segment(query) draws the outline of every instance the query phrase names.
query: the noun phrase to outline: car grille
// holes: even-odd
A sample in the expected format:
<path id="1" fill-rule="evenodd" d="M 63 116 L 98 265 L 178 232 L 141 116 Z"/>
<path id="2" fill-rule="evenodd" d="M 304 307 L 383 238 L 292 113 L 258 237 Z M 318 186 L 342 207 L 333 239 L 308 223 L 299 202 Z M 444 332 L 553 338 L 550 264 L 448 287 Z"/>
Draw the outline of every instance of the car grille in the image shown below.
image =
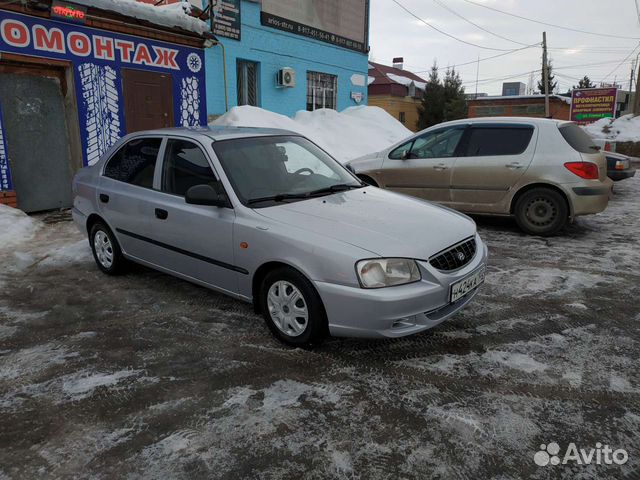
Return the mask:
<path id="1" fill-rule="evenodd" d="M 437 269 L 441 271 L 450 271 L 458 269 L 466 265 L 474 258 L 476 251 L 476 243 L 475 238 L 470 238 L 447 249 L 437 254 L 429 260 L 430 264 Z"/>

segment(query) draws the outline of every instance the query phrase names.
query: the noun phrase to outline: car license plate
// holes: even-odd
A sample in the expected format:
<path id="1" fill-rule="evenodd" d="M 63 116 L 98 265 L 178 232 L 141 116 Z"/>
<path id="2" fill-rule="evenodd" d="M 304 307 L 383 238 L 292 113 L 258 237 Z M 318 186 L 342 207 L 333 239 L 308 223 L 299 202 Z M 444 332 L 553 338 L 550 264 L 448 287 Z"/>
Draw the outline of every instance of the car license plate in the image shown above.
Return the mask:
<path id="1" fill-rule="evenodd" d="M 451 286 L 450 301 L 452 303 L 460 299 L 483 283 L 485 278 L 485 269 L 484 267 L 464 279 L 455 283 Z"/>

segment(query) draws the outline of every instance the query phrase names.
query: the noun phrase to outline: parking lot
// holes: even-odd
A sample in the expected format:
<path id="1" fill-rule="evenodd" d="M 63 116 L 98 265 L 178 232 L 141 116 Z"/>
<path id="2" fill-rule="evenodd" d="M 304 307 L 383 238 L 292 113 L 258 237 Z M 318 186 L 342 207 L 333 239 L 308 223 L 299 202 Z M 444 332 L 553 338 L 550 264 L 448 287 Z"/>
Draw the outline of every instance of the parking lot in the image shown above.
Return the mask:
<path id="1" fill-rule="evenodd" d="M 0 478 L 68 477 L 223 478 L 529 478 L 621 478 L 640 473 L 638 439 L 640 435 L 640 238 L 640 177 L 617 184 L 614 197 L 605 213 L 578 219 L 563 235 L 549 239 L 524 236 L 510 219 L 477 219 L 480 231 L 491 249 L 487 280 L 476 300 L 451 320 L 426 333 L 398 340 L 376 341 L 332 339 L 313 351 L 287 348 L 273 339 L 251 306 L 139 266 L 123 277 L 105 277 L 95 266 L 86 241 L 65 215 L 46 216 L 34 239 L 0 251 Z M 625 465 L 535 465 L 533 454 L 550 441 L 592 450 L 598 443 L 629 452 Z"/>

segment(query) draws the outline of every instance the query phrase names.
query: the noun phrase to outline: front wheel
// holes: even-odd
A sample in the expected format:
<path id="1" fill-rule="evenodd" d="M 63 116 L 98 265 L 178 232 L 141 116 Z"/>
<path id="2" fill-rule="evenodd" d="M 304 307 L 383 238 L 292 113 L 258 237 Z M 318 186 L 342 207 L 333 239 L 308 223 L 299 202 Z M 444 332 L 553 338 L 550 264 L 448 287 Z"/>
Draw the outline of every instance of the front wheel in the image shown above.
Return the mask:
<path id="1" fill-rule="evenodd" d="M 262 283 L 260 294 L 260 307 L 268 327 L 277 338 L 287 344 L 299 347 L 307 347 L 320 344 L 327 334 L 327 318 L 320 298 L 314 287 L 302 274 L 292 268 L 284 267 L 268 273 Z"/>
<path id="2" fill-rule="evenodd" d="M 553 235 L 560 231 L 567 223 L 569 212 L 567 202 L 559 192 L 548 188 L 535 188 L 524 193 L 517 201 L 514 211 L 516 220 L 520 228 L 527 233 L 532 235 L 549 236 Z"/>

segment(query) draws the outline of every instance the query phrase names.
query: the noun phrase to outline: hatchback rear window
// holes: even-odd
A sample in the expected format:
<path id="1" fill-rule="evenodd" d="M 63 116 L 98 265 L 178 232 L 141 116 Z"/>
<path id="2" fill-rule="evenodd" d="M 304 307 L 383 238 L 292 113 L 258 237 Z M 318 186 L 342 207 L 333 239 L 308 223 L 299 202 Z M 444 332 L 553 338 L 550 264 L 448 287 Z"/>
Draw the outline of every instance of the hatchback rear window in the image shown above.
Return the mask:
<path id="1" fill-rule="evenodd" d="M 534 130 L 532 126 L 523 125 L 521 126 L 487 126 L 473 127 L 468 130 L 467 144 L 465 149 L 467 157 L 482 156 L 517 155 L 523 153 L 527 148 L 531 140 Z"/>
<path id="2" fill-rule="evenodd" d="M 572 123 L 569 123 L 559 126 L 559 131 L 567 143 L 575 150 L 581 153 L 595 153 L 600 150 L 595 146 L 593 141 L 589 135 L 582 130 L 583 129 L 576 124 Z"/>

